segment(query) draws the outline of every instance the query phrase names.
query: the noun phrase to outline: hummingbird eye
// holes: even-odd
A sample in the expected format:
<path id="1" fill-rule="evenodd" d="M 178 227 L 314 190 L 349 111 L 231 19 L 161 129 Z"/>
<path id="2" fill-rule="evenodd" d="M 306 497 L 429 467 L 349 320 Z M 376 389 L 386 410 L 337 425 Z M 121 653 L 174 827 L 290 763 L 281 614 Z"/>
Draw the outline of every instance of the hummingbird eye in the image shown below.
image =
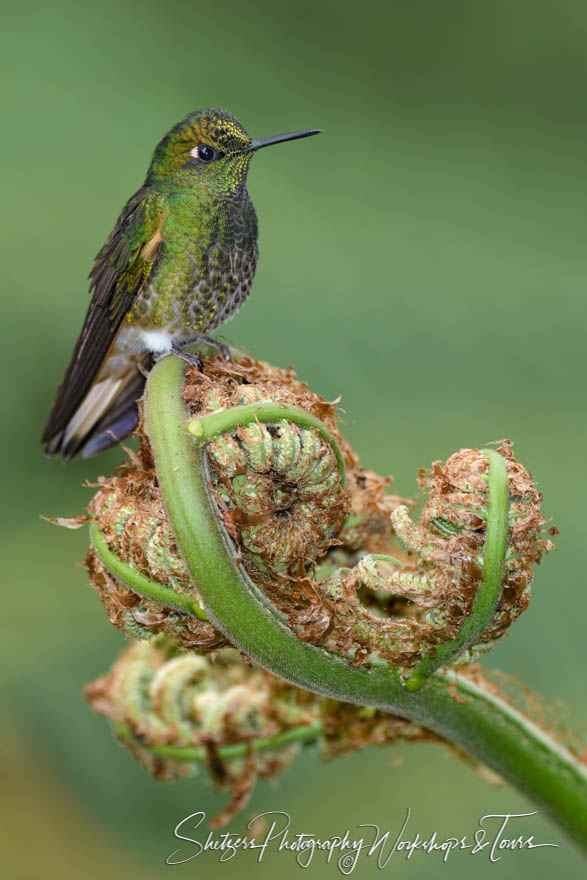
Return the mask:
<path id="1" fill-rule="evenodd" d="M 210 146 L 205 144 L 200 144 L 197 148 L 197 154 L 199 159 L 203 162 L 207 163 L 218 157 L 216 150 Z"/>

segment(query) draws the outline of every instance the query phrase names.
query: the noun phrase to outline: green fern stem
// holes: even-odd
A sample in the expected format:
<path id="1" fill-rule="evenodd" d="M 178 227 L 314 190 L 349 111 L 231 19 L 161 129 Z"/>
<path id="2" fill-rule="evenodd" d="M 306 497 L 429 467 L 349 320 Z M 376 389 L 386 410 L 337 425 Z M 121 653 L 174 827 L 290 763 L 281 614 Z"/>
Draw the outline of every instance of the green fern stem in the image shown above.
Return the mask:
<path id="1" fill-rule="evenodd" d="M 258 664 L 299 687 L 357 704 L 372 706 L 415 721 L 453 743 L 496 771 L 554 819 L 574 840 L 587 850 L 587 778 L 583 767 L 575 756 L 503 699 L 456 671 L 434 669 L 435 663 L 420 671 L 416 691 L 405 686 L 395 671 L 387 668 L 364 669 L 351 666 L 320 648 L 299 640 L 258 596 L 259 591 L 235 560 L 231 541 L 218 518 L 208 485 L 205 449 L 209 438 L 240 424 L 234 410 L 250 410 L 249 417 L 262 419 L 264 403 L 217 413 L 192 421 L 182 401 L 183 362 L 174 356 L 160 360 L 149 376 L 145 399 L 146 424 L 166 509 L 178 544 L 200 596 L 209 621 L 222 632 L 231 643 Z M 504 557 L 504 536 L 507 532 L 507 490 L 498 463 L 490 456 L 490 497 L 488 531 L 484 570 L 484 591 L 478 594 L 471 617 L 477 623 L 492 604 Z M 290 418 L 285 407 L 263 421 Z M 458 653 L 462 650 L 469 636 L 459 636 Z"/>

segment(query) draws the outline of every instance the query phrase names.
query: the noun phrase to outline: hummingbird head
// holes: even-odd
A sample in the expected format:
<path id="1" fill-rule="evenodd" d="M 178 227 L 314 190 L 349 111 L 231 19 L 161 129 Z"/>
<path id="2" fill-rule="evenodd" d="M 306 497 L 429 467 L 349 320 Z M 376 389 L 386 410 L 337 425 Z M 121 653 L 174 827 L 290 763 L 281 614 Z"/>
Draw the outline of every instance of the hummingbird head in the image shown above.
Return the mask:
<path id="1" fill-rule="evenodd" d="M 305 130 L 263 139 L 252 139 L 238 120 L 226 110 L 220 108 L 195 110 L 170 130 L 156 147 L 146 180 L 147 184 L 155 181 L 168 183 L 174 186 L 199 187 L 219 192 L 226 191 L 230 192 L 244 185 L 251 159 L 255 151 L 262 147 L 319 133 L 319 130 Z"/>

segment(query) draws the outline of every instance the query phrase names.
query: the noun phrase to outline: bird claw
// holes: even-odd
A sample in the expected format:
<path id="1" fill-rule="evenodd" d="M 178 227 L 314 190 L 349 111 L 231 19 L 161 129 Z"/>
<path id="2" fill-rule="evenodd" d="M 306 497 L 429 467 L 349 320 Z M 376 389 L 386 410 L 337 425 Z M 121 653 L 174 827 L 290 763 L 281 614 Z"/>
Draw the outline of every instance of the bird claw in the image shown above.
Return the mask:
<path id="1" fill-rule="evenodd" d="M 220 355 L 227 361 L 231 361 L 231 352 L 229 346 L 223 343 L 213 340 L 211 344 L 213 343 L 217 350 Z"/>
<path id="2" fill-rule="evenodd" d="M 180 347 L 183 348 L 184 346 L 196 344 L 204 344 L 216 350 L 225 360 L 230 361 L 231 359 L 231 354 L 229 346 L 205 334 L 199 334 L 182 343 Z"/>
<path id="3" fill-rule="evenodd" d="M 203 363 L 201 358 L 198 353 L 186 351 L 180 348 L 173 348 L 172 353 L 190 365 L 195 367 L 201 372 L 203 372 Z"/>

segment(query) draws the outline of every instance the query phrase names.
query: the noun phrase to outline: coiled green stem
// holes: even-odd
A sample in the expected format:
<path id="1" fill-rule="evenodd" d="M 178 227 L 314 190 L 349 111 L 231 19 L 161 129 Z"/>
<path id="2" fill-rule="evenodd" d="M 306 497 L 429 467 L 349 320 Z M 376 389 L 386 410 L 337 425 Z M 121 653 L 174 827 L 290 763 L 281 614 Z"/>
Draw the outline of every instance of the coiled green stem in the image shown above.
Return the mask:
<path id="1" fill-rule="evenodd" d="M 90 536 L 92 545 L 98 557 L 107 570 L 126 586 L 139 595 L 164 605 L 197 617 L 200 621 L 207 621 L 207 617 L 203 609 L 198 606 L 189 595 L 175 591 L 148 578 L 132 566 L 122 560 L 110 550 L 96 523 L 90 522 Z"/>
<path id="2" fill-rule="evenodd" d="M 189 415 L 182 401 L 183 363 L 173 356 L 160 361 L 152 371 L 146 388 L 145 409 L 147 427 L 165 506 L 179 546 L 211 623 L 253 661 L 297 686 L 344 701 L 377 707 L 420 723 L 465 750 L 496 771 L 533 800 L 582 846 L 587 847 L 587 778 L 579 761 L 521 713 L 462 674 L 434 671 L 435 662 L 420 669 L 414 682 L 419 687 L 429 675 L 427 683 L 417 691 L 405 686 L 396 672 L 386 668 L 363 669 L 348 665 L 322 649 L 300 641 L 260 599 L 255 585 L 234 558 L 231 540 L 218 519 L 207 481 L 206 430 L 186 429 Z M 490 481 L 495 480 L 492 498 L 493 543 L 487 542 L 483 579 L 489 591 L 477 600 L 472 616 L 477 622 L 491 604 L 496 580 L 501 583 L 500 566 L 503 562 L 503 499 L 494 491 L 499 482 L 499 470 L 494 465 Z"/>
<path id="3" fill-rule="evenodd" d="M 487 449 L 482 451 L 490 462 L 488 477 L 488 510 L 487 533 L 484 552 L 483 579 L 479 587 L 472 612 L 464 621 L 456 638 L 440 645 L 433 656 L 425 656 L 405 683 L 409 690 L 417 690 L 423 686 L 432 674 L 476 642 L 491 621 L 500 596 L 507 542 L 508 526 L 507 506 L 508 502 L 506 467 L 503 458 L 494 450 Z"/>
<path id="4" fill-rule="evenodd" d="M 335 439 L 320 420 L 301 408 L 269 402 L 251 404 L 216 412 L 203 417 L 191 419 L 186 426 L 187 431 L 200 443 L 204 443 L 238 426 L 246 425 L 256 421 L 268 423 L 285 419 L 301 426 L 315 429 L 331 447 L 335 455 L 342 485 L 345 485 L 345 467 L 341 451 Z"/>

